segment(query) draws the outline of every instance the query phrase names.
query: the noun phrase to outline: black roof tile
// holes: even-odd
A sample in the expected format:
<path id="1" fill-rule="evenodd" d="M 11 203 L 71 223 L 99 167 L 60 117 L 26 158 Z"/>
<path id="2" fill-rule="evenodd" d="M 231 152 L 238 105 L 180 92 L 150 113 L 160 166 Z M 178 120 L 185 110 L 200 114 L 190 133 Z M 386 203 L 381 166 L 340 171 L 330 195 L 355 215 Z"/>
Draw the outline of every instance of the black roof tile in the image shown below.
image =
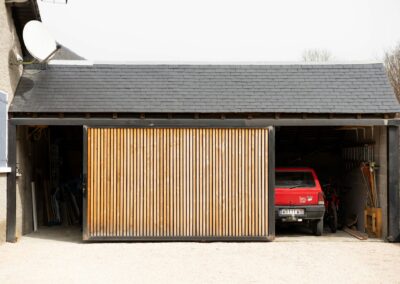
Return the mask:
<path id="1" fill-rule="evenodd" d="M 45 70 L 25 69 L 10 108 L 10 112 L 63 112 L 67 113 L 84 112 L 175 113 L 256 113 L 389 113 L 400 112 L 400 106 L 387 79 L 383 64 L 374 64 L 258 65 L 133 65 L 126 64 L 64 65 L 49 65 Z"/>

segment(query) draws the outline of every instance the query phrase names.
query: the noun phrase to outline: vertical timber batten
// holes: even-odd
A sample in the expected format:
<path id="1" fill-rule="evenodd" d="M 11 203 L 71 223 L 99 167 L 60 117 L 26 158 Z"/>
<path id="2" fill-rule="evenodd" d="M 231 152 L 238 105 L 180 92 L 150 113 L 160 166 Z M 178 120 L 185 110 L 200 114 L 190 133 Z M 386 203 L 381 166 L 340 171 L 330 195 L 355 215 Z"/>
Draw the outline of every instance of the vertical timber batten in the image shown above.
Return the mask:
<path id="1" fill-rule="evenodd" d="M 215 128 L 156 128 L 152 129 L 140 128 L 87 128 L 84 159 L 87 169 L 87 187 L 84 232 L 84 240 L 252 240 L 263 241 L 270 240 L 274 230 L 274 216 L 271 217 L 271 181 L 268 174 L 273 170 L 269 160 L 272 129 L 264 128 L 251 129 Z"/>

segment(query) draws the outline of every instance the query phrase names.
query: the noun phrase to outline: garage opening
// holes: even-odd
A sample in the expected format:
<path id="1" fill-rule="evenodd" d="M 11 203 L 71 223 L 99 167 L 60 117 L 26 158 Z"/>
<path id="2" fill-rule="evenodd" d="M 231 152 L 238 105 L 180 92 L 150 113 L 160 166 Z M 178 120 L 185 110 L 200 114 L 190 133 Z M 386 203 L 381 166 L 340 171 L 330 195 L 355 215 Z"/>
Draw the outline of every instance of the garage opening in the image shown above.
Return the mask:
<path id="1" fill-rule="evenodd" d="M 31 232 L 31 228 L 38 227 L 38 232 L 28 236 L 34 237 L 75 241 L 87 240 L 94 241 L 155 240 L 196 241 L 215 241 L 219 240 L 238 241 L 270 241 L 270 220 L 269 191 L 270 186 L 269 173 L 274 169 L 269 166 L 269 128 L 238 129 L 234 128 L 136 128 L 65 126 L 20 126 L 18 130 L 19 153 L 17 166 L 20 172 L 17 181 L 18 188 L 30 188 L 29 192 L 25 191 L 20 193 L 24 206 L 20 206 L 26 216 L 23 220 L 23 226 L 29 227 L 23 234 Z"/>
<path id="2" fill-rule="evenodd" d="M 387 234 L 386 213 L 379 208 L 385 208 L 387 187 L 386 158 L 387 144 L 385 127 L 340 126 L 336 127 L 276 127 L 276 179 L 278 184 L 285 174 L 279 173 L 279 169 L 290 172 L 299 169 L 314 170 L 322 188 L 324 199 L 323 203 L 325 208 L 323 234 L 334 236 L 343 236 L 342 229 L 349 233 L 353 233 L 360 238 L 371 237 L 381 238 Z M 298 189 L 312 187 L 314 182 L 310 172 L 309 185 L 298 185 L 300 178 L 306 183 L 297 173 L 296 185 L 285 186 L 298 193 L 292 193 L 293 198 L 298 198 L 297 204 L 294 199 L 287 201 L 298 205 L 299 210 L 291 212 L 288 217 L 276 211 L 277 236 L 287 236 L 308 235 L 316 232 L 315 220 L 308 220 L 307 212 L 303 212 L 301 202 L 307 203 L 307 197 L 310 201 L 314 197 Z"/>
<path id="3" fill-rule="evenodd" d="M 82 126 L 22 126 L 18 128 L 17 145 L 19 149 L 17 159 L 17 189 L 20 193 L 22 213 L 26 218 L 17 226 L 23 235 L 30 232 L 35 219 L 40 232 L 45 232 L 48 238 L 73 235 L 72 240 L 81 240 L 86 225 L 86 238 L 92 240 L 179 240 L 222 239 L 265 240 L 268 235 L 269 214 L 268 201 L 268 129 L 240 129 L 236 130 L 220 129 L 163 129 L 92 128 L 91 139 L 84 137 Z M 308 168 L 314 170 L 327 198 L 329 188 L 337 195 L 337 233 L 333 233 L 325 219 L 324 235 L 343 236 L 343 227 L 378 238 L 387 237 L 387 212 L 379 209 L 374 217 L 366 208 L 387 208 L 387 128 L 382 126 L 353 126 L 297 127 L 281 126 L 275 128 L 275 168 Z M 312 227 L 302 226 L 302 222 L 282 222 L 278 220 L 276 232 L 278 236 L 313 235 Z M 82 182 L 85 172 L 85 156 L 87 160 L 87 193 L 89 207 L 85 209 Z M 374 201 L 371 200 L 371 184 L 375 189 Z"/>
<path id="4" fill-rule="evenodd" d="M 37 126 L 33 127 L 19 127 L 19 144 L 21 148 L 21 153 L 27 152 L 29 159 L 22 159 L 20 164 L 16 163 L 21 173 L 17 173 L 17 184 L 29 185 L 30 191 L 20 195 L 32 205 L 24 207 L 25 215 L 30 217 L 27 223 L 38 231 L 29 237 L 64 239 L 73 241 L 81 239 L 82 230 L 82 191 L 83 135 L 81 126 Z"/>

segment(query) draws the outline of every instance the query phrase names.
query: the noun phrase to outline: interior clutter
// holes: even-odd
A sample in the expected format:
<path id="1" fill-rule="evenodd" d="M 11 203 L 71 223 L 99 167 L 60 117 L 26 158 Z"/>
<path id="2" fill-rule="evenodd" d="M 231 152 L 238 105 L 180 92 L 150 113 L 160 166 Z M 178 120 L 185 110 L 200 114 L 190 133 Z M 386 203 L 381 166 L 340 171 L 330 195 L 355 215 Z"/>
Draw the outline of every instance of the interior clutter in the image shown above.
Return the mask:
<path id="1" fill-rule="evenodd" d="M 316 171 L 324 193 L 327 211 L 325 218 L 325 232 L 334 233 L 338 230 L 342 230 L 361 240 L 371 237 L 382 237 L 384 228 L 381 221 L 385 218 L 381 209 L 387 201 L 382 199 L 385 194 L 385 169 L 381 169 L 387 161 L 381 160 L 387 153 L 377 153 L 386 147 L 386 140 L 377 141 L 377 137 L 383 137 L 376 134 L 377 127 L 313 127 L 276 127 L 276 167 L 310 167 Z M 28 128 L 28 138 L 31 144 L 32 162 L 32 194 L 34 226 L 82 226 L 82 209 L 83 131 L 81 126 L 37 126 Z M 334 209 L 336 216 L 329 212 L 329 208 Z"/>
<path id="2" fill-rule="evenodd" d="M 382 234 L 382 215 L 377 177 L 380 168 L 376 160 L 379 155 L 375 152 L 379 145 L 374 139 L 374 127 L 281 127 L 277 129 L 276 140 L 276 167 L 311 167 L 316 171 L 324 193 L 326 208 L 325 219 L 325 231 L 335 233 L 337 229 L 342 230 L 359 239 L 363 240 L 372 237 L 380 238 Z M 332 210 L 337 214 L 332 216 Z"/>
<path id="3" fill-rule="evenodd" d="M 36 126 L 28 129 L 28 137 L 32 146 L 32 167 L 33 179 L 32 186 L 36 204 L 34 204 L 34 216 L 37 215 L 37 222 L 39 225 L 52 226 L 60 225 L 65 226 L 82 226 L 82 172 L 82 127 L 58 127 Z"/>

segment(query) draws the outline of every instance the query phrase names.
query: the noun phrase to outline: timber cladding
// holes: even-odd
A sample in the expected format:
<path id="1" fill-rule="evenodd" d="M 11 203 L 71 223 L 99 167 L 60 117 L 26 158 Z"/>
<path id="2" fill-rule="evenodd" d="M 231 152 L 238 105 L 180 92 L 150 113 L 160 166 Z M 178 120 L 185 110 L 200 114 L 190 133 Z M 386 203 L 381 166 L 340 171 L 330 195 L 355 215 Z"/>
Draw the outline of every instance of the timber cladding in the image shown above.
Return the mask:
<path id="1" fill-rule="evenodd" d="M 180 240 L 191 239 L 214 239 L 263 238 L 268 236 L 268 129 L 240 129 L 144 128 L 87 128 L 87 181 L 86 216 L 84 230 L 84 240 L 151 239 Z"/>

